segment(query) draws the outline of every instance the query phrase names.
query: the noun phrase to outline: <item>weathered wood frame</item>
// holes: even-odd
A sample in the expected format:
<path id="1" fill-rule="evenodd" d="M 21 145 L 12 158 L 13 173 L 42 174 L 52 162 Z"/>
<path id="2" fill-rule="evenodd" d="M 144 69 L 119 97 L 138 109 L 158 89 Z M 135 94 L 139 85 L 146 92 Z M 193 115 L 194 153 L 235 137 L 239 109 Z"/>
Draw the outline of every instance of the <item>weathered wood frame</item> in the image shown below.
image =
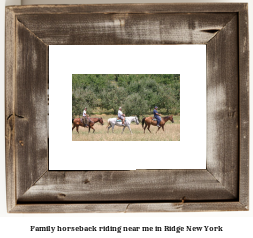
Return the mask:
<path id="1" fill-rule="evenodd" d="M 20 213 L 69 212 L 153 212 L 176 211 L 207 211 L 248 210 L 249 196 L 249 66 L 248 19 L 247 4 L 217 3 L 213 4 L 153 4 L 113 5 L 70 5 L 18 6 L 6 7 L 6 155 L 7 205 L 8 212 Z M 48 171 L 47 97 L 48 77 L 48 49 L 50 44 L 195 44 L 207 44 L 207 170 L 148 170 L 126 171 Z"/>

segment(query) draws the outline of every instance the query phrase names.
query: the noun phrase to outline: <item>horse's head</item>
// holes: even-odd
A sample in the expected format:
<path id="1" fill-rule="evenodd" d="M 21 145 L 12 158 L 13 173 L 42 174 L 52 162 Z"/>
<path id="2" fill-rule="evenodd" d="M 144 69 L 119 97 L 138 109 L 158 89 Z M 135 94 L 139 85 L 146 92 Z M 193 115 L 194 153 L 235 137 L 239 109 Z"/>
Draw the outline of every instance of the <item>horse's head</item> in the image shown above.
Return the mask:
<path id="1" fill-rule="evenodd" d="M 170 121 L 173 123 L 174 123 L 173 115 L 169 117 Z"/>
<path id="2" fill-rule="evenodd" d="M 135 121 L 138 126 L 139 122 L 138 117 L 135 117 Z"/>
<path id="3" fill-rule="evenodd" d="M 102 118 L 98 118 L 98 122 L 99 121 L 101 125 L 104 125 L 103 120 Z"/>

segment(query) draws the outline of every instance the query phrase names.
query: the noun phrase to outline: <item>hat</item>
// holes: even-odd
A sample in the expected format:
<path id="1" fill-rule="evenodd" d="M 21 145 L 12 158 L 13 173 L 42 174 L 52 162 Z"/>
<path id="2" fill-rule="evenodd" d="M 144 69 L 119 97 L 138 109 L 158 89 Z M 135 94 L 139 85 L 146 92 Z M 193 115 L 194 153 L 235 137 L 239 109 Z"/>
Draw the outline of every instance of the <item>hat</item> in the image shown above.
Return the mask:
<path id="1" fill-rule="evenodd" d="M 119 109 L 122 109 L 120 106 Z"/>
<path id="2" fill-rule="evenodd" d="M 155 110 L 156 109 L 159 107 L 155 106 Z"/>

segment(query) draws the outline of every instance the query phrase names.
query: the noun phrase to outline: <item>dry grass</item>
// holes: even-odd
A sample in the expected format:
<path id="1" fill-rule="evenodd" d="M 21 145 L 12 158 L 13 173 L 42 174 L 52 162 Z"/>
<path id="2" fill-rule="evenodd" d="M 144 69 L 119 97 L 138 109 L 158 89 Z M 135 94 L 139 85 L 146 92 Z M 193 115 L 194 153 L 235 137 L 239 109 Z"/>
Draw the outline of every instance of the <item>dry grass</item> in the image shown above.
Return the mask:
<path id="1" fill-rule="evenodd" d="M 123 128 L 116 126 L 114 128 L 114 133 L 112 133 L 111 128 L 107 134 L 107 124 L 108 126 L 107 119 L 109 118 L 116 117 L 112 115 L 95 115 L 94 117 L 102 117 L 104 121 L 103 127 L 100 123 L 96 123 L 94 127 L 96 131 L 92 134 L 92 128 L 89 134 L 87 128 L 79 127 L 79 135 L 76 131 L 76 129 L 73 130 L 72 135 L 72 140 L 75 141 L 180 141 L 180 116 L 174 116 L 175 123 L 171 123 L 169 120 L 165 125 L 165 130 L 163 133 L 162 128 L 156 134 L 157 128 L 156 126 L 151 126 L 150 129 L 152 133 L 148 132 L 147 129 L 145 135 L 141 123 L 137 125 L 134 123 L 131 124 L 131 129 L 134 134 L 130 134 L 130 132 L 127 127 L 122 135 L 121 133 Z"/>

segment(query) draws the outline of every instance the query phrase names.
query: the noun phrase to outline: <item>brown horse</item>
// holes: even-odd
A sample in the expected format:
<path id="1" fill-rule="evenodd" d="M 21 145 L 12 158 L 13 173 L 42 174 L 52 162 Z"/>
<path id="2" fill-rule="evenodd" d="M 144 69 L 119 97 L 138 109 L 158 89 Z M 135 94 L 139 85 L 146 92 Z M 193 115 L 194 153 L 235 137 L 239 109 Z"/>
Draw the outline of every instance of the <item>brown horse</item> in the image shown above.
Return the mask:
<path id="1" fill-rule="evenodd" d="M 152 120 L 153 117 L 146 117 L 142 119 L 142 127 L 144 128 L 144 132 L 145 134 L 145 129 L 147 128 L 151 134 L 150 127 L 150 125 L 157 126 L 157 121 Z M 164 126 L 165 124 L 169 119 L 173 124 L 174 122 L 173 116 L 165 116 L 167 117 L 162 117 L 161 119 L 160 126 L 162 126 L 158 128 L 157 133 L 161 127 L 162 128 L 164 132 Z M 145 128 L 144 126 L 145 123 Z"/>
<path id="2" fill-rule="evenodd" d="M 90 121 L 87 128 L 89 128 L 89 133 L 91 128 L 93 129 L 93 134 L 95 131 L 94 127 L 93 127 L 95 123 L 99 122 L 102 126 L 103 124 L 103 119 L 101 118 L 90 118 Z M 85 127 L 85 125 L 83 123 L 81 118 L 75 118 L 77 119 L 72 119 L 73 126 L 72 128 L 72 132 L 73 130 L 76 126 L 76 130 L 79 134 L 78 127 L 79 129 L 79 126 Z"/>

